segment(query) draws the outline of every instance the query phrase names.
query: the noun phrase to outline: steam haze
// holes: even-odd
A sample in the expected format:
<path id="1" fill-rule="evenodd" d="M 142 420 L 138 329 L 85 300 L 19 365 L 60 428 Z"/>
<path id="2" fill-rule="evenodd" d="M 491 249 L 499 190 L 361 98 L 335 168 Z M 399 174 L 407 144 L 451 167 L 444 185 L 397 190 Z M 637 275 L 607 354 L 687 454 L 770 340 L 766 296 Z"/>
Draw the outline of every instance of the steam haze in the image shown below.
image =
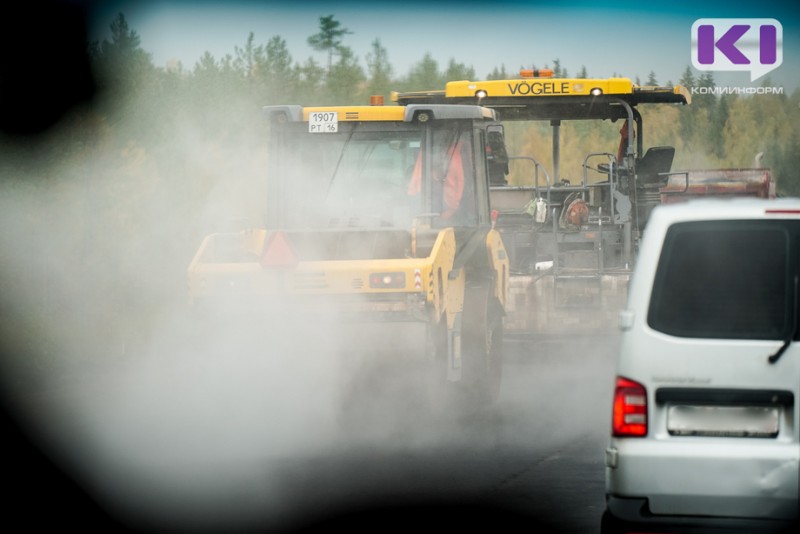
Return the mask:
<path id="1" fill-rule="evenodd" d="M 149 101 L 134 91 L 117 93 L 96 86 L 88 71 L 77 79 L 73 67 L 85 65 L 82 48 L 67 48 L 57 78 L 77 83 L 69 105 L 50 107 L 43 91 L 28 91 L 28 83 L 46 86 L 49 78 L 20 79 L 18 72 L 3 73 L 3 89 L 12 88 L 20 104 L 0 135 L 0 332 L 3 405 L 26 439 L 80 491 L 115 520 L 146 528 L 227 529 L 254 524 L 281 527 L 371 496 L 402 501 L 428 489 L 439 494 L 479 496 L 481 462 L 507 462 L 497 451 L 552 447 L 606 418 L 608 357 L 577 364 L 588 346 L 562 359 L 553 354 L 540 360 L 541 368 L 512 365 L 499 406 L 477 414 L 431 413 L 420 369 L 422 326 L 410 324 L 388 330 L 338 324 L 336 312 L 310 317 L 277 314 L 271 321 L 237 314 L 205 319 L 187 305 L 186 269 L 206 234 L 262 226 L 266 201 L 266 134 L 254 103 L 232 99 L 219 109 L 199 95 L 169 102 Z M 20 492 L 14 502 L 47 510 L 54 487 Z M 20 488 L 34 487 L 33 471 L 25 470 L 14 476 Z M 23 110 L 30 110 L 40 127 L 30 128 Z M 586 391 L 578 385 L 600 375 Z M 544 351 L 534 345 L 520 352 Z"/>

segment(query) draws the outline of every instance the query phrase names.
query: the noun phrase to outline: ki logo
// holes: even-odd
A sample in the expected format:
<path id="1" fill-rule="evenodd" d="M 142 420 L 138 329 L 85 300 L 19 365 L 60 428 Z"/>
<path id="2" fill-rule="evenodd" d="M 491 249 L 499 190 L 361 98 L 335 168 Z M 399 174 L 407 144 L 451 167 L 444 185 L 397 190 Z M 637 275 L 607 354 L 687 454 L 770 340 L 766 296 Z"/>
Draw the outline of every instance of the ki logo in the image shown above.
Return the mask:
<path id="1" fill-rule="evenodd" d="M 692 26 L 692 64 L 697 70 L 712 71 L 749 71 L 751 82 L 765 75 L 782 64 L 783 56 L 783 28 L 779 21 L 770 18 L 758 19 L 706 19 L 697 19 Z"/>

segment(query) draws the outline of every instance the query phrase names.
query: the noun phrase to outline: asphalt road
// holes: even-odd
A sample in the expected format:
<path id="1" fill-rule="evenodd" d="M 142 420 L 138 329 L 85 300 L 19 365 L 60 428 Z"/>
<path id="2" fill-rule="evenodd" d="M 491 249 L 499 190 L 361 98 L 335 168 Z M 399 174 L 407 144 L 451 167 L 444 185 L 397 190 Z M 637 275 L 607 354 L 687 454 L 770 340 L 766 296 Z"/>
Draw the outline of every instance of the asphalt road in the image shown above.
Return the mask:
<path id="1" fill-rule="evenodd" d="M 359 391 L 361 409 L 357 418 L 339 411 L 343 389 L 352 388 L 352 382 L 327 379 L 352 375 L 358 363 L 332 368 L 310 353 L 292 354 L 295 359 L 268 362 L 254 354 L 243 356 L 225 342 L 227 358 L 202 357 L 176 349 L 164 338 L 140 346 L 138 357 L 71 371 L 47 380 L 38 393 L 6 405 L 23 408 L 23 434 L 5 438 L 16 490 L 8 508 L 31 526 L 53 524 L 147 531 L 318 531 L 342 528 L 356 531 L 491 527 L 497 531 L 523 528 L 537 532 L 598 532 L 604 501 L 604 451 L 608 432 L 616 335 L 507 339 L 502 391 L 495 406 L 473 414 L 427 413 L 414 390 L 403 389 L 397 366 L 359 379 L 361 383 L 380 384 L 376 390 Z M 289 350 L 267 340 L 271 351 Z M 220 346 L 206 346 L 208 354 L 217 353 Z"/>

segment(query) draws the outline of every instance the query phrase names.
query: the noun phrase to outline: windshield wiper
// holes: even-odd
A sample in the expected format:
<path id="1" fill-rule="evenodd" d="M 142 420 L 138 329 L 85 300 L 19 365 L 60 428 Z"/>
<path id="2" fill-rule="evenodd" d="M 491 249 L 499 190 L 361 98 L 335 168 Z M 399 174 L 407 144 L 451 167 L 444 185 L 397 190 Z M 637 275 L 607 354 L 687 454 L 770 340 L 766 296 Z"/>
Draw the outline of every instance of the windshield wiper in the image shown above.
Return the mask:
<path id="1" fill-rule="evenodd" d="M 331 189 L 348 146 L 352 139 L 356 129 L 357 129 L 358 123 L 354 123 L 343 145 L 338 159 L 334 168 L 331 176 L 329 180 L 326 192 L 325 199 L 327 199 L 330 193 Z"/>
<path id="2" fill-rule="evenodd" d="M 794 275 L 793 300 L 793 326 L 791 332 L 777 352 L 769 356 L 768 361 L 771 364 L 775 364 L 778 360 L 788 348 L 791 344 L 793 340 L 797 335 L 798 331 L 798 275 Z"/>

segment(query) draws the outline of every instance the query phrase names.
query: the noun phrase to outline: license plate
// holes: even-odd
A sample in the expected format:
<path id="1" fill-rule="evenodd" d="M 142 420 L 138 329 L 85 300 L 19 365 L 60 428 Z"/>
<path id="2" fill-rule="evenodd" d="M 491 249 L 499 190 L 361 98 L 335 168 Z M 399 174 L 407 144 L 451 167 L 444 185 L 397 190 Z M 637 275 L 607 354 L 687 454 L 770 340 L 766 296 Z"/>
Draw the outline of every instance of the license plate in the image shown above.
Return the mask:
<path id="1" fill-rule="evenodd" d="M 672 405 L 668 407 L 667 422 L 667 430 L 671 435 L 692 436 L 763 437 L 776 437 L 779 429 L 779 409 L 775 407 L 743 406 L 708 406 Z"/>
<path id="2" fill-rule="evenodd" d="M 309 113 L 309 133 L 334 133 L 338 132 L 338 113 L 335 111 L 320 111 Z"/>

